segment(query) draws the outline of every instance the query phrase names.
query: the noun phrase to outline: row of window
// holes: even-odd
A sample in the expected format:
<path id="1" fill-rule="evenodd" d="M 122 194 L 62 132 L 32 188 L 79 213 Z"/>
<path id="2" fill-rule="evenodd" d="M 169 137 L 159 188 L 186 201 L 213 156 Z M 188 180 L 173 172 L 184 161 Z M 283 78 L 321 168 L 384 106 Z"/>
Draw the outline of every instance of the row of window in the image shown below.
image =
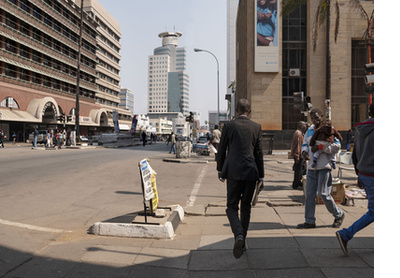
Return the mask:
<path id="1" fill-rule="evenodd" d="M 103 54 L 103 55 L 107 57 L 111 60 L 114 61 L 114 62 L 119 64 L 119 59 L 103 48 L 99 46 L 98 47 L 99 52 Z"/>
<path id="2" fill-rule="evenodd" d="M 107 63 L 100 59 L 98 59 L 98 61 L 99 65 L 112 72 L 115 74 L 119 75 L 119 70 L 118 70 Z"/>
<path id="3" fill-rule="evenodd" d="M 99 38 L 99 39 L 105 43 L 111 48 L 115 51 L 119 53 L 120 51 L 120 49 L 114 44 L 104 36 L 103 36 L 100 32 L 98 36 Z"/>
<path id="4" fill-rule="evenodd" d="M 99 24 L 102 29 L 106 31 L 109 35 L 119 42 L 120 41 L 120 37 L 116 34 L 102 21 L 97 17 L 96 17 L 95 21 Z"/>
<path id="5" fill-rule="evenodd" d="M 0 36 L 0 41 L 5 39 L 5 50 L 37 63 L 61 72 L 70 76 L 75 77 L 77 76 L 77 71 L 75 66 L 71 66 L 67 64 L 63 63 L 58 60 L 32 49 L 25 46 L 7 38 Z M 95 76 L 89 74 L 85 72 L 81 71 L 81 75 L 82 79 L 94 84 L 95 84 Z M 88 60 L 83 57 L 81 63 L 88 65 Z"/>
<path id="6" fill-rule="evenodd" d="M 63 44 L 58 40 L 44 33 L 40 30 L 24 22 L 19 20 L 14 16 L 7 13 L 6 16 L 6 25 L 14 29 L 35 40 L 40 43 L 45 45 L 59 53 L 75 60 L 76 60 L 78 56 L 78 52 L 74 49 L 65 44 Z M 95 68 L 96 62 L 84 55 L 81 55 L 84 63 L 91 68 Z M 93 45 L 89 44 L 85 39 L 83 42 L 83 47 L 94 54 L 96 53 Z"/>
<path id="7" fill-rule="evenodd" d="M 0 67 L 1 71 L 5 76 L 29 82 L 35 84 L 44 86 L 53 89 L 62 91 L 67 93 L 76 94 L 76 85 L 71 84 L 36 72 L 30 71 L 26 69 L 16 67 L 15 65 L 11 65 L 6 63 L 2 63 Z M 95 91 L 91 91 L 84 88 L 80 88 L 80 95 L 85 96 L 91 98 L 95 98 Z"/>
<path id="8" fill-rule="evenodd" d="M 49 26 L 61 34 L 77 43 L 79 36 L 74 32 L 69 27 L 64 25 L 58 20 L 51 16 L 47 13 L 27 0 L 20 0 L 19 6 L 23 10 Z M 80 28 L 80 19 L 76 16 L 71 13 L 67 8 L 63 6 L 57 1 L 45 0 L 46 4 L 53 8 L 55 10 L 62 16 L 77 27 Z M 96 31 L 89 27 L 84 23 L 83 27 L 83 31 L 93 38 L 96 39 Z M 15 4 L 15 1 L 9 1 Z"/>

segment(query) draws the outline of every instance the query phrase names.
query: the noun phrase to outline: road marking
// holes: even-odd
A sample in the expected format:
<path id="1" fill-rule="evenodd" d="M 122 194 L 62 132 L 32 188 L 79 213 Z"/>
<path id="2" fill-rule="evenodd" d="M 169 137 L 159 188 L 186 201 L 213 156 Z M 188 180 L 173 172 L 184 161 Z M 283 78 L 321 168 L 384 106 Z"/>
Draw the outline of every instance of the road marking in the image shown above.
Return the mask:
<path id="1" fill-rule="evenodd" d="M 193 206 L 197 196 L 199 190 L 201 185 L 202 180 L 204 177 L 206 173 L 206 171 L 207 165 L 205 165 L 202 170 L 195 183 L 188 201 L 187 202 L 187 207 L 191 207 Z"/>
<path id="2" fill-rule="evenodd" d="M 0 224 L 16 227 L 23 228 L 31 230 L 41 231 L 44 232 L 57 233 L 72 232 L 70 231 L 69 231 L 58 229 L 47 228 L 33 225 L 20 223 L 16 222 L 0 219 Z"/>

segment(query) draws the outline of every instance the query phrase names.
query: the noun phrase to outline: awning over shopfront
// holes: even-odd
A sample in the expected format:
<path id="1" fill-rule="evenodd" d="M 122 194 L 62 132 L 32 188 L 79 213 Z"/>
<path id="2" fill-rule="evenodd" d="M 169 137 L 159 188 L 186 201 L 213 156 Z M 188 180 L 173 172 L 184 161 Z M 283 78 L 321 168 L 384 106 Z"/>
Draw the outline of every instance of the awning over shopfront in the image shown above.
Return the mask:
<path id="1" fill-rule="evenodd" d="M 41 119 L 39 119 L 35 117 L 29 113 L 25 111 L 16 110 L 8 109 L 0 109 L 0 120 L 3 121 L 9 121 L 26 122 L 37 123 L 41 123 Z"/>

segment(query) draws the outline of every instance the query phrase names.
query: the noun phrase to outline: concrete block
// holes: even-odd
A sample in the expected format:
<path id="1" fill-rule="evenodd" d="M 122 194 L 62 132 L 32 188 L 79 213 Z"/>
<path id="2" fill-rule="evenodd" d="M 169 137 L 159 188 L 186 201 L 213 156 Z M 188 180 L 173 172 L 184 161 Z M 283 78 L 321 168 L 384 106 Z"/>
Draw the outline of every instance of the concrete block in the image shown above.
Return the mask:
<path id="1" fill-rule="evenodd" d="M 168 220 L 164 223 L 150 224 L 134 223 L 126 223 L 104 222 L 98 222 L 93 225 L 90 230 L 93 234 L 98 235 L 110 236 L 125 237 L 153 238 L 159 238 L 163 239 L 168 238 L 173 238 L 175 229 L 176 229 L 181 221 L 184 217 L 184 212 L 182 207 L 178 205 L 174 205 L 176 206 L 171 206 L 172 212 Z M 151 221 L 147 222 L 151 223 Z"/>

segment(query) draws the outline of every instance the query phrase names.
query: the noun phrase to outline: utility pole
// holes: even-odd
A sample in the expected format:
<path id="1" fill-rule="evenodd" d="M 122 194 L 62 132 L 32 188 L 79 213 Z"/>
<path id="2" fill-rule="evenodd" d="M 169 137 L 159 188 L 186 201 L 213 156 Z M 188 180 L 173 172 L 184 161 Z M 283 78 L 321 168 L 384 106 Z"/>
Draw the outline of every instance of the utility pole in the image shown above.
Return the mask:
<path id="1" fill-rule="evenodd" d="M 79 107 L 79 103 L 80 87 L 79 89 L 80 83 L 80 68 L 82 39 L 83 19 L 83 12 L 84 14 L 83 8 L 83 4 L 84 0 L 81 0 L 81 8 L 80 21 L 79 40 L 78 51 L 77 72 L 77 76 L 76 97 L 75 118 L 76 143 L 80 143 L 80 131 L 79 118 L 80 112 Z"/>

